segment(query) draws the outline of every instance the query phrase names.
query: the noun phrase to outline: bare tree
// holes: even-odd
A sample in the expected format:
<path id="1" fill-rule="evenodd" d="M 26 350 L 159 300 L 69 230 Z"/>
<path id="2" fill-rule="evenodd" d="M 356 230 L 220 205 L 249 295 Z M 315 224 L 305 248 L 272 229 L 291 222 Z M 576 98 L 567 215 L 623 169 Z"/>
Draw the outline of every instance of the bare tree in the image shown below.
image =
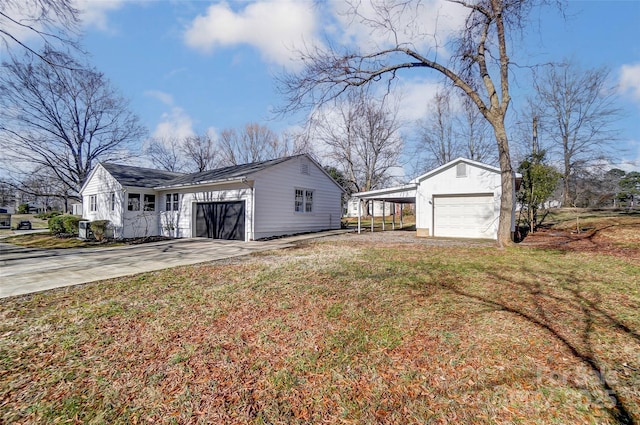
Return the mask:
<path id="1" fill-rule="evenodd" d="M 468 96 L 463 96 L 461 105 L 462 111 L 456 117 L 455 121 L 456 135 L 456 139 L 461 149 L 461 155 L 475 161 L 483 162 L 494 163 L 496 159 L 494 144 L 490 134 L 490 128 L 489 124 L 479 111 L 476 106 Z"/>
<path id="2" fill-rule="evenodd" d="M 288 100 L 281 112 L 289 112 L 303 108 L 316 107 L 352 89 L 373 84 L 391 84 L 400 70 L 413 68 L 430 69 L 441 74 L 468 97 L 493 128 L 501 171 L 501 201 L 498 240 L 499 245 L 511 244 L 511 220 L 514 204 L 513 171 L 505 122 L 506 115 L 511 99 L 510 90 L 508 41 L 522 29 L 531 9 L 546 0 L 449 0 L 466 12 L 465 28 L 449 39 L 455 55 L 449 60 L 440 57 L 436 34 L 427 34 L 416 25 L 418 12 L 426 5 L 422 2 L 412 1 L 395 2 L 382 0 L 369 2 L 366 7 L 359 1 L 349 2 L 348 16 L 351 22 L 370 28 L 372 34 L 388 36 L 384 45 L 376 44 L 368 51 L 340 49 L 331 45 L 327 47 L 313 46 L 304 51 L 298 52 L 304 64 L 303 71 L 281 75 L 280 88 Z M 436 48 L 426 47 L 422 52 L 416 47 L 427 38 L 436 41 Z M 401 20 L 410 16 L 414 17 L 408 26 Z"/>
<path id="3" fill-rule="evenodd" d="M 128 109 L 128 102 L 114 90 L 102 73 L 93 68 L 85 66 L 66 54 L 44 51 L 41 55 L 65 66 L 54 67 L 27 54 L 23 63 L 15 59 L 3 65 L 5 70 L 0 76 L 0 145 L 5 156 L 16 173 L 20 171 L 28 173 L 40 168 L 57 179 L 66 192 L 65 196 L 79 200 L 79 191 L 96 161 L 121 159 L 129 156 L 131 144 L 138 141 L 145 132 L 135 116 Z"/>
<path id="4" fill-rule="evenodd" d="M 219 161 L 215 139 L 208 133 L 204 133 L 200 135 L 186 137 L 181 146 L 181 149 L 188 162 L 193 170 L 200 172 L 213 169 L 217 166 Z"/>
<path id="5" fill-rule="evenodd" d="M 429 169 L 445 164 L 455 158 L 459 155 L 459 148 L 456 143 L 453 126 L 454 124 L 454 119 L 450 103 L 450 97 L 448 93 L 441 91 L 434 96 L 433 102 L 429 106 L 428 116 L 418 123 L 419 138 L 417 146 L 418 150 L 415 156 L 421 159 L 423 169 L 419 170 L 421 173 Z M 427 154 L 425 159 L 423 152 Z"/>
<path id="6" fill-rule="evenodd" d="M 399 158 L 404 143 L 399 135 L 399 123 L 396 110 L 388 108 L 384 101 L 377 102 L 363 94 L 354 94 L 344 100 L 336 102 L 335 108 L 319 111 L 312 122 L 312 134 L 315 139 L 323 142 L 329 150 L 326 154 L 344 175 L 347 183 L 346 189 L 350 193 L 372 190 L 382 187 L 391 177 L 392 168 L 399 166 Z"/>
<path id="7" fill-rule="evenodd" d="M 154 166 L 154 167 L 169 171 L 176 172 L 184 171 L 186 165 L 182 153 L 181 143 L 179 139 L 175 137 L 158 137 L 147 140 L 147 145 L 144 151 L 145 155 L 150 159 Z"/>
<path id="8" fill-rule="evenodd" d="M 620 109 L 616 107 L 615 90 L 608 83 L 609 69 L 603 68 L 582 70 L 576 63 L 568 62 L 548 67 L 544 73 L 536 78 L 534 83 L 541 109 L 541 123 L 552 141 L 551 152 L 560 156 L 563 167 L 562 171 L 563 185 L 563 205 L 570 206 L 575 199 L 575 193 L 572 189 L 571 179 L 576 172 L 584 173 L 587 169 L 597 163 L 602 163 L 610 154 L 610 149 L 617 139 L 619 133 L 613 126 L 620 115 Z"/>
<path id="9" fill-rule="evenodd" d="M 460 156 L 477 161 L 485 161 L 494 162 L 494 144 L 489 134 L 489 125 L 468 96 L 458 96 L 452 97 L 450 92 L 442 90 L 436 93 L 433 100 L 429 105 L 428 116 L 418 122 L 418 140 L 412 155 L 415 170 L 417 174 L 421 174 L 430 169 L 443 165 Z"/>
<path id="10" fill-rule="evenodd" d="M 16 45 L 51 65 L 61 65 L 54 61 L 59 58 L 42 54 L 40 48 L 34 48 L 30 39 L 35 39 L 35 44 L 48 50 L 52 50 L 54 46 L 78 47 L 74 39 L 75 34 L 78 28 L 80 11 L 75 7 L 76 2 L 72 0 L 0 0 L 0 40 L 4 49 L 12 50 Z"/>
<path id="11" fill-rule="evenodd" d="M 249 123 L 240 131 L 233 129 L 223 130 L 218 142 L 218 147 L 221 157 L 221 165 L 235 165 L 273 159 L 294 154 L 299 153 L 297 147 L 291 143 L 291 139 L 281 139 L 272 130 L 265 126 L 255 123 Z"/>

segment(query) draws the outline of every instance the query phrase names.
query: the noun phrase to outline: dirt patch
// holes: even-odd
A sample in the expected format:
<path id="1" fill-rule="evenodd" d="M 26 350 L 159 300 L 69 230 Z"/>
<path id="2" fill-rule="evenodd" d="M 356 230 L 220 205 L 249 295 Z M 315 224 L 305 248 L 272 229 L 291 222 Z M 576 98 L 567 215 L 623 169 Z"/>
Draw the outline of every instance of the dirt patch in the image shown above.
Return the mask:
<path id="1" fill-rule="evenodd" d="M 530 247 L 595 253 L 594 252 L 630 259 L 640 259 L 640 220 L 636 219 L 632 220 L 604 220 L 579 231 L 575 229 L 554 228 L 542 229 L 533 234 L 529 234 L 520 245 Z"/>

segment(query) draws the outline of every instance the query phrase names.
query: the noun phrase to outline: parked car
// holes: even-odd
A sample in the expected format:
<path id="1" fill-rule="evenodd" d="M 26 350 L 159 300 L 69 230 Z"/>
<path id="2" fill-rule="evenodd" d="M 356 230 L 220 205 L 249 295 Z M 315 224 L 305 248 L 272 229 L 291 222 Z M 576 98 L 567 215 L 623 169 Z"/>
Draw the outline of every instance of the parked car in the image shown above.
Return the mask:
<path id="1" fill-rule="evenodd" d="M 30 221 L 28 220 L 21 220 L 18 224 L 16 228 L 18 230 L 30 230 L 32 229 L 32 225 Z"/>

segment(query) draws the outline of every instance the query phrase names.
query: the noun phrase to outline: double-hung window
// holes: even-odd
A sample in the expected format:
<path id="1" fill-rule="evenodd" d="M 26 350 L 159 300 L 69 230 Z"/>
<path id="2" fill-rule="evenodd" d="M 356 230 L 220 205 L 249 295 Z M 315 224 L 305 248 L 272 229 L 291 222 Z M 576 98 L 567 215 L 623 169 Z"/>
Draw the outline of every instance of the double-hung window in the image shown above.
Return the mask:
<path id="1" fill-rule="evenodd" d="M 298 213 L 313 213 L 313 191 L 308 189 L 295 189 L 294 211 Z"/>
<path id="2" fill-rule="evenodd" d="M 128 196 L 128 211 L 140 211 L 140 194 L 138 193 L 129 193 Z"/>
<path id="3" fill-rule="evenodd" d="M 179 207 L 179 195 L 178 193 L 174 193 L 172 194 L 166 194 L 166 198 L 165 209 L 167 211 L 178 211 Z"/>
<path id="4" fill-rule="evenodd" d="M 313 210 L 312 205 L 313 207 L 313 191 L 307 190 L 305 194 L 305 212 L 310 214 Z"/>
<path id="5" fill-rule="evenodd" d="M 110 200 L 110 207 L 111 211 L 115 211 L 116 201 L 116 195 L 115 193 L 111 193 Z"/>
<path id="6" fill-rule="evenodd" d="M 155 211 L 155 195 L 151 194 L 144 194 L 144 203 L 143 210 L 146 211 Z"/>
<path id="7" fill-rule="evenodd" d="M 89 198 L 90 211 L 93 212 L 97 211 L 97 195 L 91 195 Z"/>

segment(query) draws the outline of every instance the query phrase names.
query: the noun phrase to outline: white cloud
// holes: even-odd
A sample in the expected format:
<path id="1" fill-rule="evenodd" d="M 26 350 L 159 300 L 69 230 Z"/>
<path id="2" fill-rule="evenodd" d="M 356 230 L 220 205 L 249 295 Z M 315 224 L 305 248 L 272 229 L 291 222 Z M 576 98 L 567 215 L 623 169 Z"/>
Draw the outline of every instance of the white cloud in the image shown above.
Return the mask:
<path id="1" fill-rule="evenodd" d="M 469 11 L 468 9 L 457 4 L 444 0 L 428 0 L 421 3 L 415 2 L 401 3 L 388 7 L 387 2 L 366 2 L 358 3 L 358 12 L 360 16 L 355 18 L 349 13 L 349 4 L 343 0 L 332 0 L 331 7 L 338 26 L 333 29 L 343 44 L 354 45 L 367 51 L 380 49 L 404 43 L 410 44 L 416 49 L 425 51 L 436 47 L 439 53 L 445 53 L 444 45 L 448 38 L 456 31 L 462 28 Z M 395 32 L 389 31 L 387 26 L 393 26 Z"/>
<path id="2" fill-rule="evenodd" d="M 173 105 L 173 96 L 170 94 L 157 90 L 149 90 L 145 91 L 145 96 L 151 97 L 157 100 L 166 105 L 171 106 Z"/>
<path id="3" fill-rule="evenodd" d="M 171 109 L 167 112 L 162 113 L 160 120 L 152 134 L 152 137 L 169 142 L 176 139 L 181 140 L 195 134 L 193 127 L 193 121 L 183 108 L 174 104 L 174 99 L 171 94 L 158 90 L 148 90 L 143 94 L 160 102 Z"/>
<path id="4" fill-rule="evenodd" d="M 303 2 L 291 0 L 267 0 L 250 3 L 241 10 L 235 11 L 225 2 L 212 5 L 208 8 L 206 14 L 197 16 L 191 23 L 184 34 L 184 41 L 190 47 L 205 52 L 209 52 L 217 48 L 246 44 L 257 48 L 265 60 L 288 66 L 292 65 L 292 50 L 304 40 L 313 41 L 315 37 L 316 19 L 312 2 Z"/>
<path id="5" fill-rule="evenodd" d="M 620 80 L 619 84 L 621 92 L 626 93 L 631 93 L 631 95 L 635 100 L 640 101 L 640 62 L 639 64 L 627 65 L 622 65 L 620 72 Z"/>
<path id="6" fill-rule="evenodd" d="M 193 130 L 193 121 L 189 115 L 180 107 L 173 107 L 171 111 L 163 113 L 161 117 L 161 122 L 156 127 L 152 135 L 155 138 L 168 140 L 173 139 L 177 139 L 182 140 L 187 137 L 196 134 Z"/>
<path id="7" fill-rule="evenodd" d="M 75 5 L 77 9 L 81 11 L 81 16 L 82 24 L 85 28 L 89 27 L 97 29 L 104 32 L 115 32 L 114 28 L 109 25 L 108 14 L 113 11 L 120 9 L 125 4 L 125 0 L 102 0 L 98 1 L 94 0 L 75 0 Z"/>
<path id="8" fill-rule="evenodd" d="M 437 91 L 442 88 L 442 84 L 429 79 L 413 79 L 400 84 L 397 89 L 392 92 L 391 95 L 395 102 L 399 107 L 398 115 L 399 119 L 407 123 L 412 124 L 421 119 L 424 119 L 430 112 L 429 106 L 432 102 Z"/>

